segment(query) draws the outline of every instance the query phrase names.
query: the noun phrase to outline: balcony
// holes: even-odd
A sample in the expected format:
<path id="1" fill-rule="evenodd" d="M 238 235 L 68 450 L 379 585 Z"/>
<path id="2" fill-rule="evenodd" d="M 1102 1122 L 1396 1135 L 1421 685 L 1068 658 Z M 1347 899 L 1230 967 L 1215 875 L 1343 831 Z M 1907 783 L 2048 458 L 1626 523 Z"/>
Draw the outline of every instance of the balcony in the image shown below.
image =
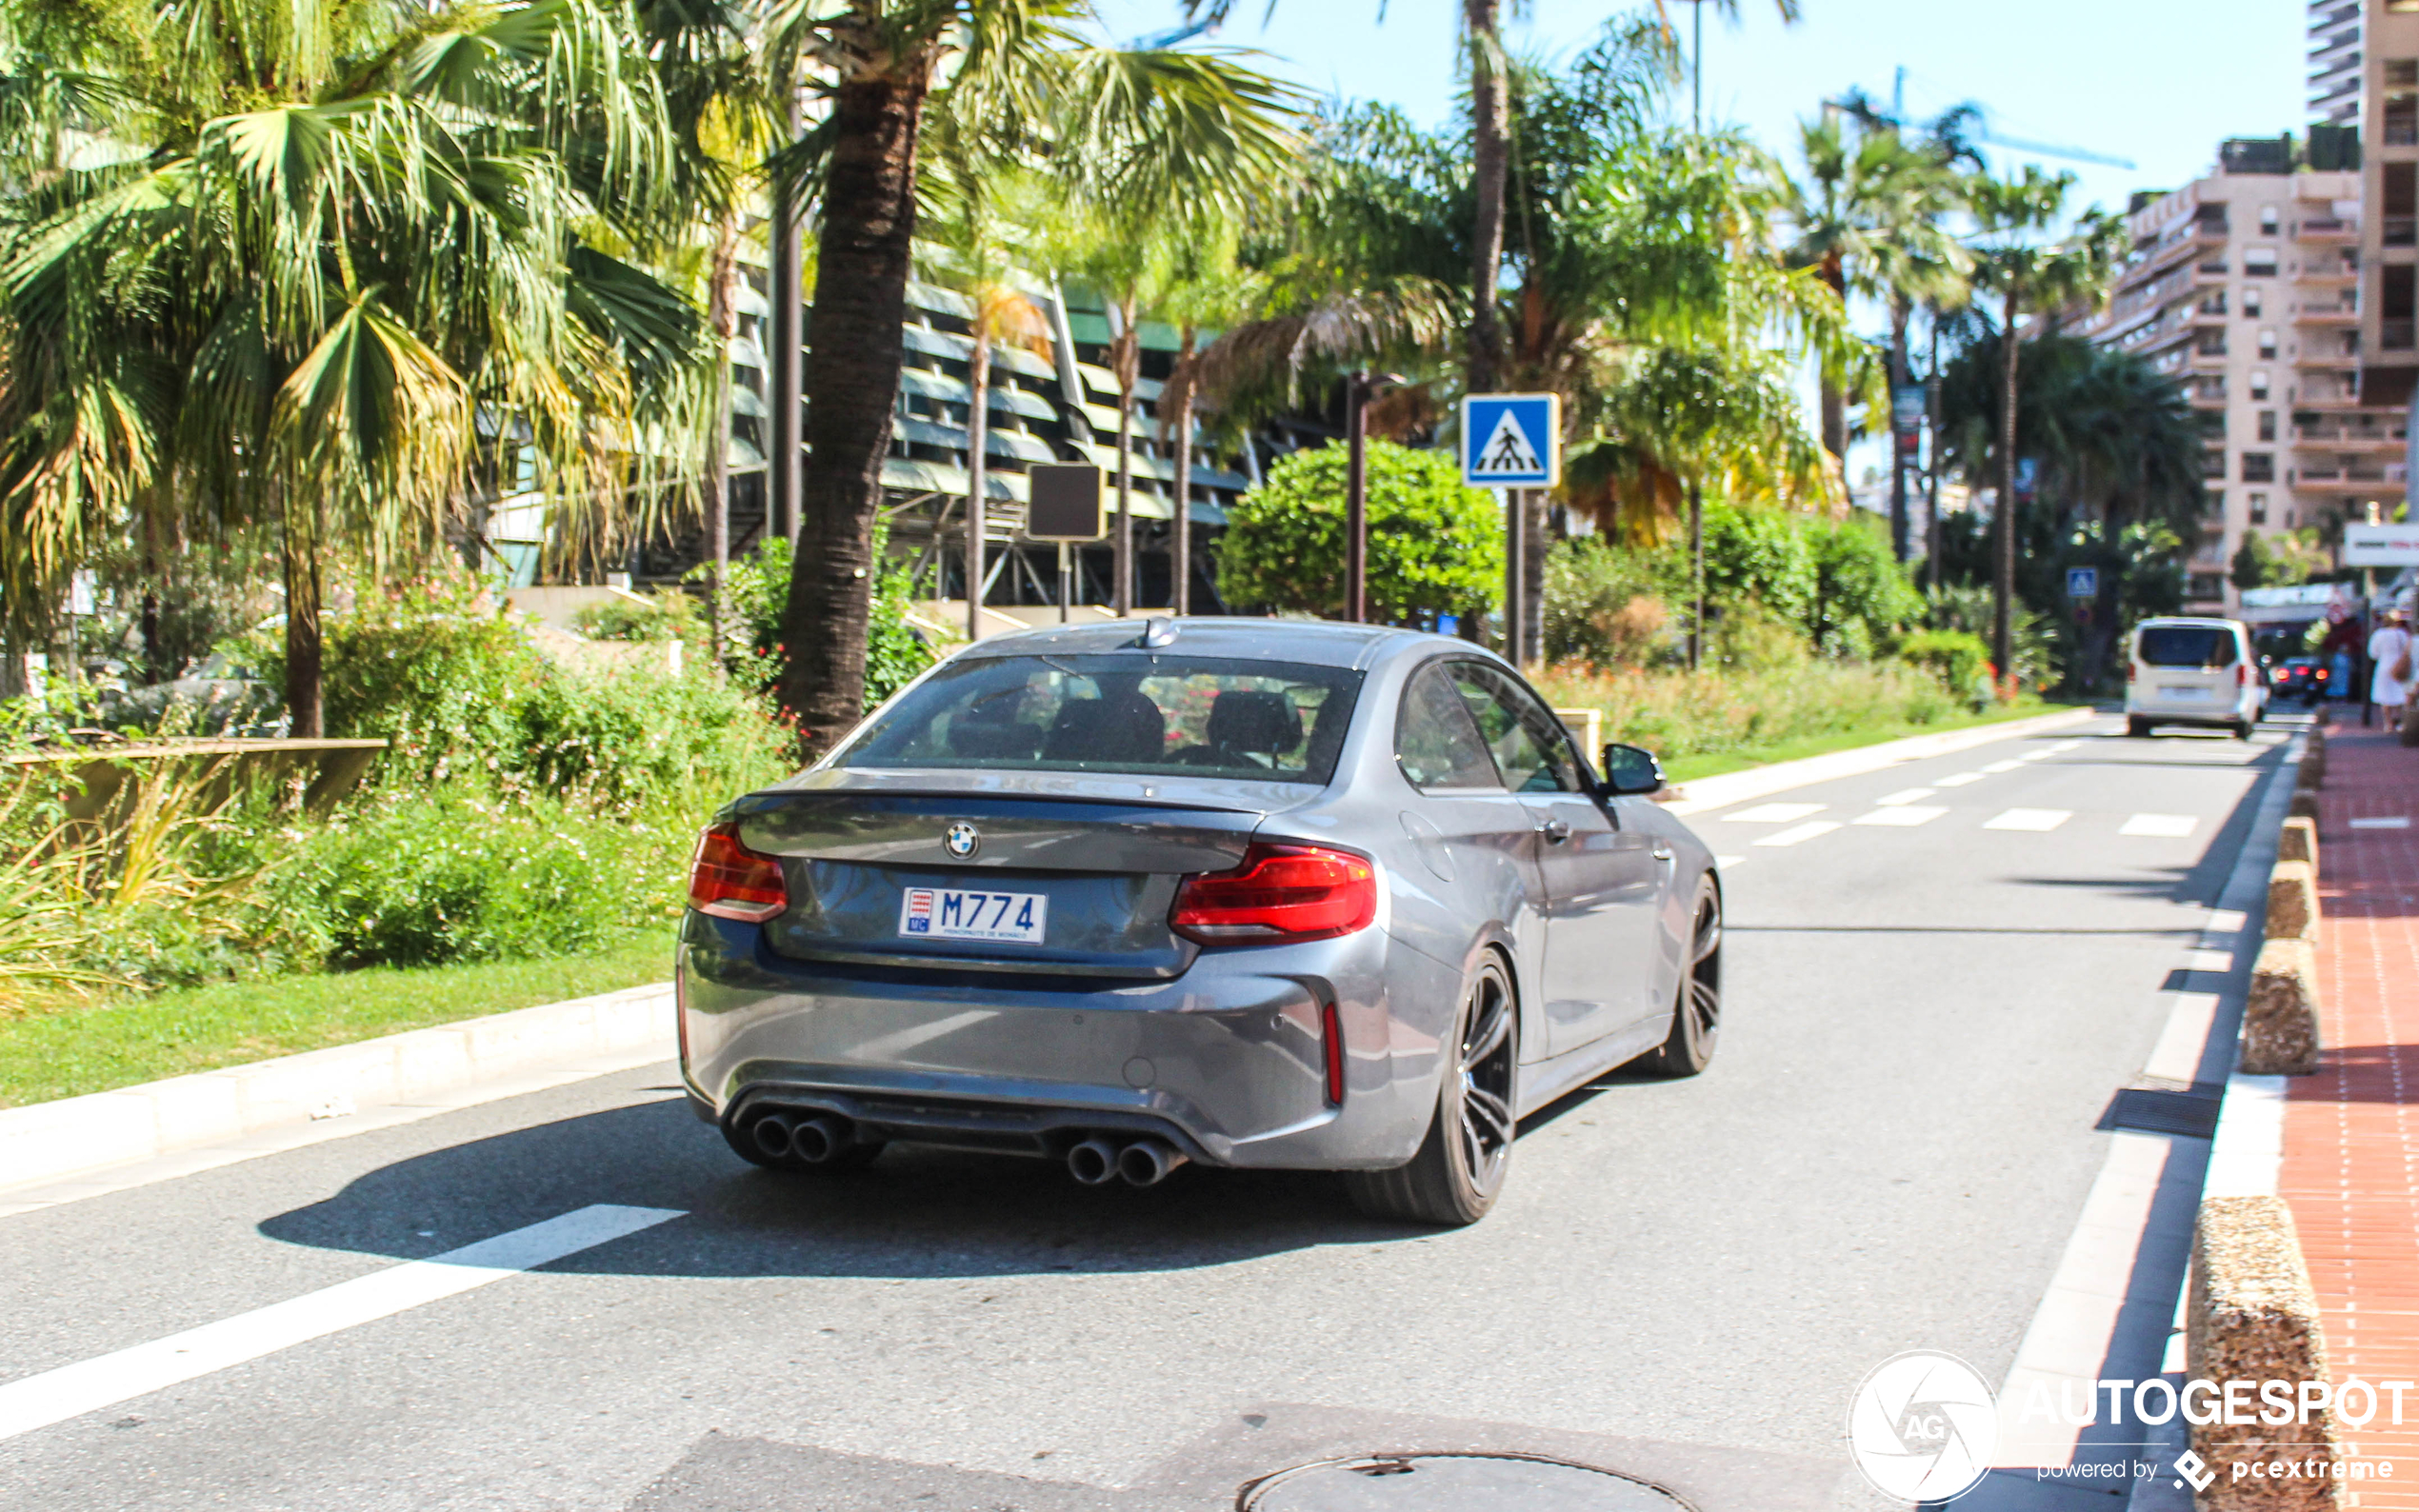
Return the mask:
<path id="1" fill-rule="evenodd" d="M 2299 221 L 2294 229 L 2295 239 L 2306 244 L 2320 245 L 2344 245 L 2356 242 L 2359 235 L 2358 222 L 2348 218 L 2310 216 Z"/>
<path id="2" fill-rule="evenodd" d="M 2295 312 L 2294 322 L 2297 326 L 2344 328 L 2356 327 L 2359 319 L 2359 310 L 2352 307 L 2306 307 Z"/>
<path id="3" fill-rule="evenodd" d="M 2292 443 L 2298 447 L 2315 447 L 2337 449 L 2398 450 L 2406 446 L 2405 430 L 2401 426 L 2358 428 L 2347 425 L 2316 425 L 2292 427 Z"/>
<path id="4" fill-rule="evenodd" d="M 2292 366 L 2298 368 L 2338 371 L 2357 371 L 2362 358 L 2355 352 L 2304 352 L 2292 359 Z"/>
<path id="5" fill-rule="evenodd" d="M 2356 491 L 2403 487 L 2407 474 L 2407 466 L 2397 463 L 2360 462 L 2348 466 L 2311 466 L 2294 469 L 2291 478 L 2293 486 L 2320 490 L 2349 489 Z"/>

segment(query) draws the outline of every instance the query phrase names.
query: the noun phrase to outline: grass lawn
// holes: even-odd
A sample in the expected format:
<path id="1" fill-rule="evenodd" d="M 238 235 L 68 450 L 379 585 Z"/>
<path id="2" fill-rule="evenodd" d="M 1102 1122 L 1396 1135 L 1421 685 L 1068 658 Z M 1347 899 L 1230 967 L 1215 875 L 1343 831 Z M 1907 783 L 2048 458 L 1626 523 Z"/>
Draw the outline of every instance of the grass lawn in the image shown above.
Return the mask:
<path id="1" fill-rule="evenodd" d="M 1763 746 L 1676 758 L 1664 763 L 1673 784 L 1914 736 L 1938 733 L 2061 712 L 2066 708 L 2089 706 L 2026 702 L 2015 706 L 1921 725 L 1887 725 L 1792 740 Z"/>
<path id="2" fill-rule="evenodd" d="M 0 1107 L 68 1097 L 668 980 L 672 951 L 671 929 L 666 926 L 624 936 L 582 957 L 296 976 L 105 999 L 0 1022 Z"/>

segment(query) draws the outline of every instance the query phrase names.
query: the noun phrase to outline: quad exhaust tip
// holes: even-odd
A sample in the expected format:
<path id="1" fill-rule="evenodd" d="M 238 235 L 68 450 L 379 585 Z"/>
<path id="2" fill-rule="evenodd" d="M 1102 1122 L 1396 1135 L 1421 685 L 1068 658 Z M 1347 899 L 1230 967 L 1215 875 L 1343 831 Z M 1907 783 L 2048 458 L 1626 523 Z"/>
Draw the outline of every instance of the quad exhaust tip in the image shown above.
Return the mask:
<path id="1" fill-rule="evenodd" d="M 1188 1157 L 1162 1140 L 1147 1138 L 1120 1144 L 1099 1135 L 1082 1141 L 1070 1150 L 1066 1160 L 1070 1176 L 1085 1185 L 1099 1186 L 1120 1178 L 1135 1187 L 1152 1187 L 1188 1161 Z"/>

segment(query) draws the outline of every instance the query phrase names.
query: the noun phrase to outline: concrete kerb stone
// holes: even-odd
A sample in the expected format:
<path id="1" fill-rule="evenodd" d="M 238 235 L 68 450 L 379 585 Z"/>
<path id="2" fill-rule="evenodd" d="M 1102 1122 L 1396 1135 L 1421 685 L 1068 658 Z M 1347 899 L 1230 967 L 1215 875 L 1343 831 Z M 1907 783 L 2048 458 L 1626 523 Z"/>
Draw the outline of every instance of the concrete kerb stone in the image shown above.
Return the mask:
<path id="1" fill-rule="evenodd" d="M 2191 1261 L 2186 1345 L 2189 1380 L 2307 1383 L 2328 1379 L 2327 1356 L 2318 1305 L 2287 1202 L 2275 1196 L 2208 1197 L 2201 1205 Z M 2340 1447 L 2331 1413 L 2314 1410 L 2300 1421 L 2270 1426 L 2253 1410 L 2250 1422 L 2198 1423 L 2190 1428 L 2192 1448 L 2216 1475 L 2196 1504 L 2209 1512 L 2314 1512 L 2344 1506 L 2344 1484 L 2333 1477 Z"/>
<path id="2" fill-rule="evenodd" d="M 2250 980 L 2242 1032 L 2240 1068 L 2245 1074 L 2297 1076 L 2314 1074 L 2318 1068 L 2319 1032 L 2319 997 L 2314 945 L 2306 938 L 2283 937 L 2267 940 L 2257 956 Z"/>
<path id="3" fill-rule="evenodd" d="M 659 1046 L 670 1056 L 675 1044 L 672 987 L 660 983 L 101 1093 L 0 1111 L 0 1183 L 18 1187 L 385 1105 L 424 1104 L 547 1064 Z"/>
<path id="4" fill-rule="evenodd" d="M 2312 819 L 2299 816 L 2287 819 L 2280 831 L 2277 860 L 2282 861 L 2298 861 L 2308 863 L 2315 872 L 2321 865 L 2316 822 Z"/>
<path id="5" fill-rule="evenodd" d="M 2294 791 L 2290 799 L 2289 815 L 2294 818 L 2305 818 L 2315 824 L 2320 817 L 2319 798 L 2316 792 L 2305 788 Z"/>
<path id="6" fill-rule="evenodd" d="M 2278 861 L 2271 869 L 2267 901 L 2265 934 L 2269 940 L 2288 939 L 2315 940 L 2319 914 L 2314 867 L 2306 861 Z"/>

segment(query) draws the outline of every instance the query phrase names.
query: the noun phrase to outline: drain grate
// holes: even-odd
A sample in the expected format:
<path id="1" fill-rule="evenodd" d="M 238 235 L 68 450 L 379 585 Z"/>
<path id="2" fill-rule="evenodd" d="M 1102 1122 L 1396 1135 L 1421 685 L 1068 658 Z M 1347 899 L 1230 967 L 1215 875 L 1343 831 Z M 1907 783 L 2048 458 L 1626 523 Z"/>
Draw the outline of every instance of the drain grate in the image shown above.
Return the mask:
<path id="1" fill-rule="evenodd" d="M 2117 1092 L 2094 1127 L 2103 1130 L 2125 1129 L 2202 1139 L 2212 1139 L 2219 1117 L 2220 1096 L 2216 1089 L 2181 1091 L 2129 1086 Z"/>
<path id="2" fill-rule="evenodd" d="M 1692 1512 L 1686 1502 L 1659 1486 L 1600 1468 L 1540 1457 L 1515 1454 L 1412 1453 L 1322 1461 L 1280 1471 L 1248 1483 L 1237 1498 L 1237 1512 Z"/>

